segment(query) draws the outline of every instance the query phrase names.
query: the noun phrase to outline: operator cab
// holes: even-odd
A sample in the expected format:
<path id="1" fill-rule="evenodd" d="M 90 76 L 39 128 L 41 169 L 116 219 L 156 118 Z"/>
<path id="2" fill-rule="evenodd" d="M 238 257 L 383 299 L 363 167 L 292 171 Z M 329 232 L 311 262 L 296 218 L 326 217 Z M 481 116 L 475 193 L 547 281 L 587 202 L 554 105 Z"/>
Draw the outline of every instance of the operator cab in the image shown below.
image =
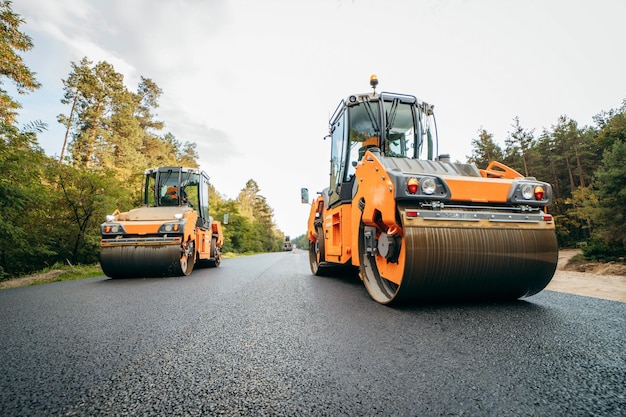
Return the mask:
<path id="1" fill-rule="evenodd" d="M 378 152 L 385 157 L 433 160 L 437 152 L 437 137 L 434 119 L 433 106 L 419 101 L 415 96 L 386 92 L 376 93 L 375 88 L 379 81 L 374 74 L 369 80 L 375 92 L 368 94 L 352 95 L 341 101 L 330 120 L 331 155 L 330 184 L 328 191 L 328 206 L 351 202 L 353 194 L 354 180 L 357 165 L 368 150 Z"/>
<path id="2" fill-rule="evenodd" d="M 186 207 L 190 207 L 197 211 L 199 217 L 202 221 L 202 226 L 208 227 L 210 223 L 208 212 L 209 208 L 209 179 L 208 175 L 199 169 L 180 167 L 160 167 L 148 169 L 144 172 L 145 177 L 144 198 L 144 205 L 148 207 L 173 206 Z"/>

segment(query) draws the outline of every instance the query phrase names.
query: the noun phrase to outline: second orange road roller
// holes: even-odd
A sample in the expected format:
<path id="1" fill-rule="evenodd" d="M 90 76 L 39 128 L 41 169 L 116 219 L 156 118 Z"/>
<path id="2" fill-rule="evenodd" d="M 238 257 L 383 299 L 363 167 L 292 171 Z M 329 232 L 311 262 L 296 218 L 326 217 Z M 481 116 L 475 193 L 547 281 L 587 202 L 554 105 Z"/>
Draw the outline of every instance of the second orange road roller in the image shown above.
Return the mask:
<path id="1" fill-rule="evenodd" d="M 341 101 L 330 120 L 330 184 L 313 200 L 308 222 L 309 256 L 311 270 L 314 275 L 324 275 L 339 266 L 358 268 L 360 277 L 372 299 L 383 304 L 406 302 L 463 299 L 514 299 L 534 295 L 546 287 L 556 271 L 558 252 L 554 218 L 546 211 L 552 200 L 552 188 L 548 183 L 524 176 L 504 164 L 494 161 L 482 170 L 470 163 L 452 162 L 448 155 L 438 155 L 438 142 L 433 106 L 410 95 L 375 91 L 379 80 L 374 76 L 369 80 L 374 92 L 352 95 Z M 302 202 L 309 202 L 308 190 L 303 188 Z"/>
<path id="2" fill-rule="evenodd" d="M 199 169 L 180 167 L 160 167 L 146 170 L 143 194 L 143 205 L 127 212 L 116 212 L 109 216 L 101 226 L 100 262 L 104 273 L 111 278 L 178 276 L 189 275 L 196 266 L 216 267 L 220 265 L 223 236 L 221 223 L 209 216 L 209 176 Z"/>

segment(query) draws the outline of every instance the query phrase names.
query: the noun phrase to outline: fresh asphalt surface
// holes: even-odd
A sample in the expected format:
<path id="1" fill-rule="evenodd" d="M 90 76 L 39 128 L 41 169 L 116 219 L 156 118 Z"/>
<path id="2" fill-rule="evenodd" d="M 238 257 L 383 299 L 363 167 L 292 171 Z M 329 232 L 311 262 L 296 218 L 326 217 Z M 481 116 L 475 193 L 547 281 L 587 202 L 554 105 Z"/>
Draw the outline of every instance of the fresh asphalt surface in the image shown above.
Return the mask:
<path id="1" fill-rule="evenodd" d="M 329 278 L 311 276 L 305 251 L 227 259 L 216 269 L 200 269 L 183 278 L 112 280 L 103 277 L 0 291 L 0 416 L 145 416 L 256 415 L 443 416 L 626 416 L 626 304 L 547 291 L 519 302 L 493 304 L 446 304 L 391 308 L 372 302 L 359 280 L 348 275 Z"/>

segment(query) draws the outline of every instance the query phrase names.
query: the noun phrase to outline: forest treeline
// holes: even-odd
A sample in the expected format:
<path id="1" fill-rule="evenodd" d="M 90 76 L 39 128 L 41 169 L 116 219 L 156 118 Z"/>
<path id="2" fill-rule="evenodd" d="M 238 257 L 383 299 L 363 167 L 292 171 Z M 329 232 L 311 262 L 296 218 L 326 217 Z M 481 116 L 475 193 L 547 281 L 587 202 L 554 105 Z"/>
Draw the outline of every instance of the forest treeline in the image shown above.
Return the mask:
<path id="1" fill-rule="evenodd" d="M 19 29 L 24 20 L 12 10 L 10 0 L 0 0 L 0 280 L 36 271 L 57 263 L 88 264 L 98 262 L 100 241 L 99 226 L 105 216 L 116 209 L 126 210 L 140 205 L 143 172 L 145 168 L 168 165 L 197 167 L 199 157 L 194 142 L 178 140 L 172 133 L 163 131 L 164 123 L 155 117 L 162 91 L 150 78 L 142 77 L 133 92 L 125 86 L 123 76 L 108 62 L 92 62 L 86 57 L 79 62 L 71 62 L 68 76 L 63 80 L 64 94 L 59 99 L 68 109 L 56 118 L 65 130 L 59 158 L 48 156 L 38 143 L 38 135 L 48 127 L 38 120 L 19 127 L 16 120 L 20 107 L 18 100 L 1 87 L 8 81 L 19 94 L 28 94 L 40 87 L 34 72 L 25 65 L 20 55 L 34 48 L 31 38 Z M 595 126 L 579 127 L 575 121 L 563 116 L 551 128 L 538 133 L 523 127 L 516 116 L 502 149 L 488 130 L 481 128 L 471 141 L 473 151 L 468 160 L 483 168 L 492 160 L 499 160 L 522 173 L 551 183 L 554 191 L 554 201 L 550 209 L 556 220 L 559 243 L 562 247 L 582 246 L 587 257 L 606 260 L 622 258 L 626 251 L 626 99 L 620 108 L 601 112 L 594 118 Z M 212 186 L 210 200 L 211 214 L 218 220 L 228 212 L 229 224 L 224 229 L 225 238 L 224 251 L 238 253 L 280 251 L 284 237 L 273 221 L 273 210 L 254 180 L 250 179 L 235 199 L 226 199 Z M 305 235 L 294 239 L 300 248 L 307 245 Z"/>

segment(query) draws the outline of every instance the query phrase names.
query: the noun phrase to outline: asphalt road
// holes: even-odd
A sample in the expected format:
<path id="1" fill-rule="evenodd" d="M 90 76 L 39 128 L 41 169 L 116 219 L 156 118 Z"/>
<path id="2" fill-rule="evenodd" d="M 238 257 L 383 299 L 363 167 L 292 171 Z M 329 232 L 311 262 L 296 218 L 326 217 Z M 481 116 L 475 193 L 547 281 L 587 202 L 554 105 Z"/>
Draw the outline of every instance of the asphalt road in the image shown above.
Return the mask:
<path id="1" fill-rule="evenodd" d="M 510 303 L 434 305 L 391 308 L 371 302 L 360 282 L 350 277 L 321 278 L 310 275 L 307 256 L 303 251 L 226 259 L 218 269 L 201 269 L 184 278 L 114 280 L 103 277 L 0 291 L 0 416 L 187 416 L 211 415 L 272 416 L 323 415 L 380 416 L 626 416 L 626 303 L 546 291 L 524 300 Z"/>

